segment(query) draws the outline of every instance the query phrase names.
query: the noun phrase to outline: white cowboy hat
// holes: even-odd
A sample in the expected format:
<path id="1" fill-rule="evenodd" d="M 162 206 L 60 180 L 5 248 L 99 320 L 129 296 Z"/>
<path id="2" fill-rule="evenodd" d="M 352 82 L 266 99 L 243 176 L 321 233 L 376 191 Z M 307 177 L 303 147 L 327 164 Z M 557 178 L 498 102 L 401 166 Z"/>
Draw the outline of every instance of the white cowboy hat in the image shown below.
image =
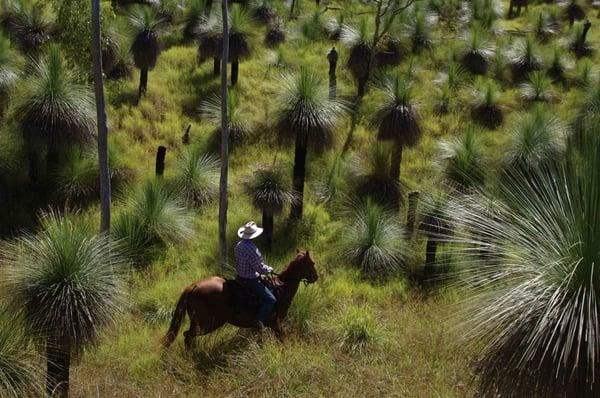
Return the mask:
<path id="1" fill-rule="evenodd" d="M 246 239 L 253 239 L 259 236 L 263 233 L 263 228 L 258 227 L 256 223 L 254 221 L 250 221 L 243 226 L 239 228 L 237 233 L 239 238 Z"/>

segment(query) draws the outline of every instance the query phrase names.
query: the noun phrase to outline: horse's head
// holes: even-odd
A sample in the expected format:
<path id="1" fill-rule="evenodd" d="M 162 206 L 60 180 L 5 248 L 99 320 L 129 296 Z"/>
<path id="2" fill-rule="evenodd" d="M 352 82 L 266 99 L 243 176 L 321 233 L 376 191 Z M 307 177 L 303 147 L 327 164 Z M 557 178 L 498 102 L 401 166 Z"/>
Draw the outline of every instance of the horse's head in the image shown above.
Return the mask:
<path id="1" fill-rule="evenodd" d="M 298 251 L 294 259 L 285 271 L 286 277 L 293 279 L 306 281 L 308 283 L 313 283 L 317 281 L 318 277 L 315 266 L 315 263 L 312 259 L 308 250 L 306 251 Z"/>

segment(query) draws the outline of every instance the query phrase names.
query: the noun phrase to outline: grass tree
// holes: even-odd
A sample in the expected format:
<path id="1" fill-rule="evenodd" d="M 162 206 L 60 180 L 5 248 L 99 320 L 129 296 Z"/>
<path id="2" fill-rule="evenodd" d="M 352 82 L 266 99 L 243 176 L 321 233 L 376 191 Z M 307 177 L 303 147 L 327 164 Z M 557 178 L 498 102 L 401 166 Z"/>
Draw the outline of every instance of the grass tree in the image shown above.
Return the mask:
<path id="1" fill-rule="evenodd" d="M 578 23 L 574 25 L 565 41 L 566 46 L 576 57 L 580 58 L 585 56 L 589 56 L 594 52 L 594 47 L 587 39 L 588 34 L 591 27 L 591 22 L 587 21 L 584 23 Z"/>
<path id="2" fill-rule="evenodd" d="M 496 21 L 502 17 L 502 4 L 497 0 L 469 0 L 468 4 L 470 9 L 471 21 L 477 21 L 484 27 L 488 29 L 493 27 Z"/>
<path id="3" fill-rule="evenodd" d="M 253 206 L 262 211 L 262 223 L 265 230 L 266 249 L 270 251 L 272 247 L 274 223 L 274 215 L 281 213 L 286 205 L 293 204 L 296 200 L 296 196 L 293 191 L 288 178 L 281 168 L 270 166 L 259 166 L 246 181 L 246 190 L 252 199 Z"/>
<path id="4" fill-rule="evenodd" d="M 353 205 L 349 212 L 351 219 L 350 225 L 345 229 L 340 242 L 342 256 L 359 269 L 366 278 L 374 280 L 380 280 L 401 270 L 408 256 L 408 246 L 404 240 L 405 233 L 401 223 L 397 220 L 396 215 L 371 201 L 367 201 Z"/>
<path id="5" fill-rule="evenodd" d="M 111 232 L 116 239 L 122 240 L 130 253 L 139 259 L 150 247 L 169 243 L 174 244 L 183 243 L 189 240 L 193 234 L 192 218 L 183 201 L 178 194 L 169 190 L 159 181 L 148 180 L 139 189 L 131 191 L 126 199 L 124 209 L 117 217 Z"/>
<path id="6" fill-rule="evenodd" d="M 568 74 L 573 67 L 573 63 L 564 51 L 560 47 L 556 47 L 553 51 L 548 63 L 548 75 L 556 82 L 565 82 Z"/>
<path id="7" fill-rule="evenodd" d="M 340 41 L 349 48 L 349 53 L 346 65 L 350 71 L 358 86 L 358 97 L 362 97 L 365 94 L 366 86 L 369 76 L 369 63 L 373 53 L 372 43 L 370 41 L 368 27 L 368 23 L 366 19 L 361 19 L 357 28 L 349 25 L 343 25 L 340 35 Z"/>
<path id="8" fill-rule="evenodd" d="M 597 80 L 598 76 L 598 69 L 595 63 L 589 59 L 583 59 L 577 63 L 574 74 L 574 80 L 577 85 L 581 87 L 590 87 Z"/>
<path id="9" fill-rule="evenodd" d="M 349 167 L 347 167 L 349 176 L 350 184 L 355 195 L 362 199 L 369 198 L 375 202 L 384 205 L 397 204 L 398 198 L 398 181 L 393 179 L 390 175 L 391 149 L 387 144 L 378 142 L 364 154 L 357 157 L 348 163 Z"/>
<path id="10" fill-rule="evenodd" d="M 483 187 L 486 177 L 487 162 L 482 145 L 477 135 L 477 131 L 470 126 L 462 136 L 440 142 L 440 154 L 439 163 L 445 183 L 458 191 L 463 192 Z"/>
<path id="11" fill-rule="evenodd" d="M 133 55 L 135 65 L 140 71 L 140 80 L 137 97 L 138 102 L 147 90 L 148 76 L 148 72 L 156 66 L 161 49 L 160 50 L 159 36 L 165 24 L 165 20 L 157 14 L 157 12 L 153 7 L 143 6 L 139 6 L 132 9 L 128 14 L 128 23 L 131 39 L 131 46 L 130 50 Z"/>
<path id="12" fill-rule="evenodd" d="M 530 102 L 550 102 L 556 97 L 552 85 L 552 79 L 544 72 L 537 71 L 531 73 L 527 81 L 520 84 L 520 96 L 522 100 Z"/>
<path id="13" fill-rule="evenodd" d="M 544 67 L 543 58 L 539 48 L 533 36 L 528 36 L 524 38 L 516 40 L 511 47 L 507 50 L 506 55 L 508 62 L 512 69 L 513 77 L 518 80 L 525 78 L 530 73 L 534 71 L 540 70 Z"/>
<path id="14" fill-rule="evenodd" d="M 1 118 L 8 103 L 8 99 L 11 92 L 15 86 L 19 78 L 20 67 L 19 56 L 17 52 L 11 46 L 10 40 L 1 34 L 0 35 L 0 118 Z"/>
<path id="15" fill-rule="evenodd" d="M 274 47 L 281 43 L 283 43 L 286 39 L 286 31 L 285 26 L 281 18 L 276 18 L 270 22 L 265 33 L 265 41 L 266 45 L 270 47 Z"/>
<path id="16" fill-rule="evenodd" d="M 558 3 L 563 9 L 564 16 L 569 22 L 572 27 L 575 21 L 579 21 L 584 19 L 586 14 L 583 5 L 583 1 L 579 0 L 560 0 Z"/>
<path id="17" fill-rule="evenodd" d="M 20 86 L 15 102 L 15 118 L 19 122 L 30 152 L 30 175 L 34 181 L 38 173 L 37 168 L 38 149 L 44 142 L 47 150 L 47 162 L 49 171 L 54 171 L 59 161 L 59 149 L 61 145 L 70 145 L 87 141 L 95 134 L 95 107 L 92 93 L 88 86 L 78 83 L 76 75 L 68 68 L 58 46 L 51 46 L 45 58 L 32 61 L 31 73 L 24 80 Z"/>
<path id="18" fill-rule="evenodd" d="M 196 207 L 201 207 L 208 204 L 217 197 L 219 184 L 219 160 L 210 155 L 202 153 L 197 146 L 193 148 L 185 151 L 179 156 L 174 183 L 175 189 L 181 193 L 188 203 Z"/>
<path id="19" fill-rule="evenodd" d="M 275 0 L 253 0 L 252 4 L 251 4 L 255 18 L 263 23 L 268 24 L 279 16 L 275 7 Z"/>
<path id="20" fill-rule="evenodd" d="M 7 2 L 2 13 L 1 24 L 11 39 L 20 46 L 23 51 L 32 56 L 37 54 L 42 46 L 50 40 L 51 36 L 55 29 L 54 20 L 53 16 L 49 13 L 48 8 L 44 5 L 31 0 L 17 0 Z"/>
<path id="21" fill-rule="evenodd" d="M 596 78 L 587 85 L 584 94 L 582 103 L 578 111 L 574 121 L 574 125 L 577 136 L 581 135 L 584 126 L 588 124 L 600 121 L 600 80 Z"/>
<path id="22" fill-rule="evenodd" d="M 393 148 L 389 174 L 392 180 L 398 184 L 400 179 L 400 168 L 402 160 L 403 149 L 413 147 L 419 142 L 421 135 L 421 130 L 417 108 L 414 97 L 412 84 L 408 78 L 399 74 L 385 76 L 382 83 L 383 99 L 379 104 L 372 123 L 378 128 L 377 139 L 381 141 L 389 141 L 393 143 Z"/>
<path id="23" fill-rule="evenodd" d="M 425 265 L 423 269 L 423 281 L 430 282 L 438 276 L 437 255 L 439 245 L 444 243 L 446 237 L 451 235 L 452 231 L 452 224 L 446 215 L 448 199 L 445 195 L 437 194 L 425 200 L 419 226 L 419 231 L 426 236 L 427 240 L 425 252 Z"/>
<path id="24" fill-rule="evenodd" d="M 207 4 L 206 0 L 190 0 L 188 7 L 184 10 L 183 21 L 183 38 L 188 41 L 192 41 L 197 37 L 200 26 L 207 22 Z"/>
<path id="25" fill-rule="evenodd" d="M 437 22 L 437 14 L 431 13 L 424 9 L 415 5 L 415 7 L 406 24 L 406 34 L 411 44 L 411 51 L 416 54 L 426 49 L 431 49 L 434 43 L 432 33 Z"/>
<path id="26" fill-rule="evenodd" d="M 46 350 L 47 364 L 47 380 L 46 387 L 48 395 L 67 396 L 69 389 L 69 374 L 73 355 L 94 342 L 102 328 L 110 324 L 123 307 L 123 285 L 120 274 L 125 264 L 118 247 L 105 235 L 94 235 L 86 226 L 76 223 L 73 217 L 50 213 L 42 217 L 42 229 L 37 235 L 23 234 L 16 240 L 5 245 L 2 251 L 4 266 L 1 279 L 5 292 L 10 292 L 5 299 L 9 308 L 23 318 L 25 327 L 29 334 L 35 337 Z"/>
<path id="27" fill-rule="evenodd" d="M 465 42 L 461 57 L 461 62 L 464 67 L 472 73 L 482 75 L 486 74 L 489 66 L 490 61 L 495 52 L 495 47 L 493 43 L 485 38 L 485 32 L 482 26 L 476 21 L 474 21 L 469 32 L 465 38 Z"/>
<path id="28" fill-rule="evenodd" d="M 486 127 L 494 129 L 501 125 L 504 119 L 501 103 L 501 91 L 495 82 L 489 79 L 479 78 L 475 82 L 471 90 L 471 113 L 474 120 Z"/>
<path id="29" fill-rule="evenodd" d="M 24 332 L 21 321 L 15 317 L 2 312 L 0 315 L 0 395 L 7 398 L 18 398 L 28 396 L 41 396 L 43 393 L 43 370 L 38 365 L 42 360 L 34 348 L 31 341 Z"/>
<path id="30" fill-rule="evenodd" d="M 229 143 L 233 145 L 238 144 L 249 138 L 253 128 L 248 108 L 244 106 L 236 90 L 229 88 L 227 98 L 228 110 L 227 117 L 229 129 Z M 221 126 L 221 99 L 220 95 L 215 94 L 201 103 L 200 110 L 201 114 L 205 117 L 206 121 L 216 126 Z M 216 128 L 216 138 L 220 138 L 222 131 L 221 127 Z"/>
<path id="31" fill-rule="evenodd" d="M 515 171 L 498 189 L 502 200 L 492 217 L 484 211 L 485 203 L 496 196 L 490 193 L 463 199 L 452 207 L 452 218 L 460 222 L 460 231 L 452 239 L 457 266 L 465 268 L 463 283 L 469 293 L 460 318 L 468 320 L 466 337 L 478 351 L 479 392 L 485 396 L 566 396 L 593 397 L 599 394 L 600 378 L 596 371 L 599 321 L 597 315 L 598 276 L 596 266 L 599 262 L 600 228 L 600 193 L 600 144 L 595 123 L 586 133 L 586 143 L 580 149 L 568 148 L 566 161 L 553 163 L 550 167 L 524 175 Z M 477 251 L 473 249 L 484 243 L 497 254 L 497 262 L 487 263 L 476 260 Z M 480 242 L 474 236 L 486 238 Z"/>
<path id="32" fill-rule="evenodd" d="M 546 42 L 552 37 L 559 33 L 560 29 L 560 25 L 558 21 L 554 20 L 550 14 L 543 12 L 537 14 L 533 27 L 533 31 L 536 37 L 542 42 Z"/>
<path id="33" fill-rule="evenodd" d="M 297 74 L 284 76 L 281 81 L 280 106 L 277 112 L 277 129 L 281 138 L 295 142 L 295 149 L 293 175 L 293 190 L 298 194 L 298 200 L 291 206 L 291 219 L 297 219 L 302 218 L 307 156 L 309 149 L 316 153 L 320 153 L 333 143 L 338 125 L 345 110 L 344 104 L 334 99 L 330 99 L 328 86 L 315 75 L 303 68 Z"/>
<path id="34" fill-rule="evenodd" d="M 507 169 L 512 170 L 519 167 L 524 172 L 534 169 L 538 169 L 562 157 L 565 150 L 568 134 L 568 130 L 565 124 L 561 122 L 549 107 L 542 105 L 537 105 L 529 112 L 520 115 L 510 132 L 510 140 L 505 152 L 503 161 Z"/>

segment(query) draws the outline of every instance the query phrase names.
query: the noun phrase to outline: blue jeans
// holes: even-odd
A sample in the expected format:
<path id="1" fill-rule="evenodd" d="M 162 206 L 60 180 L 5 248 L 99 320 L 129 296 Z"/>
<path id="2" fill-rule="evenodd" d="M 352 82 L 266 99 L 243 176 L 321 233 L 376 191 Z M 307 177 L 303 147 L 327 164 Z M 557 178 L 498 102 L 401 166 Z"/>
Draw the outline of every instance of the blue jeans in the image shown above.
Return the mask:
<path id="1" fill-rule="evenodd" d="M 257 320 L 262 322 L 264 324 L 266 323 L 274 308 L 277 301 L 276 298 L 270 290 L 264 285 L 260 281 L 258 277 L 253 279 L 246 279 L 246 285 L 261 299 L 261 304 L 257 314 Z"/>

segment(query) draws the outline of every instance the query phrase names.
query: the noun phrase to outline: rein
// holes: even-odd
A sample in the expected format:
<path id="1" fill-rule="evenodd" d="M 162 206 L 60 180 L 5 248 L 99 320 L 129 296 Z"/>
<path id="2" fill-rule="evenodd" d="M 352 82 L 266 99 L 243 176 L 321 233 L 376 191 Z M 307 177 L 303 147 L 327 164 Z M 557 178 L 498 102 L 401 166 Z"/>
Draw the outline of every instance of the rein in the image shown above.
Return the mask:
<path id="1" fill-rule="evenodd" d="M 308 286 L 310 284 L 307 278 L 288 278 L 288 281 L 292 282 L 295 281 L 301 282 L 306 286 Z M 272 271 L 271 274 L 272 274 L 279 278 L 280 281 L 284 284 L 286 283 L 281 279 L 281 274 L 278 273 L 274 271 Z"/>

